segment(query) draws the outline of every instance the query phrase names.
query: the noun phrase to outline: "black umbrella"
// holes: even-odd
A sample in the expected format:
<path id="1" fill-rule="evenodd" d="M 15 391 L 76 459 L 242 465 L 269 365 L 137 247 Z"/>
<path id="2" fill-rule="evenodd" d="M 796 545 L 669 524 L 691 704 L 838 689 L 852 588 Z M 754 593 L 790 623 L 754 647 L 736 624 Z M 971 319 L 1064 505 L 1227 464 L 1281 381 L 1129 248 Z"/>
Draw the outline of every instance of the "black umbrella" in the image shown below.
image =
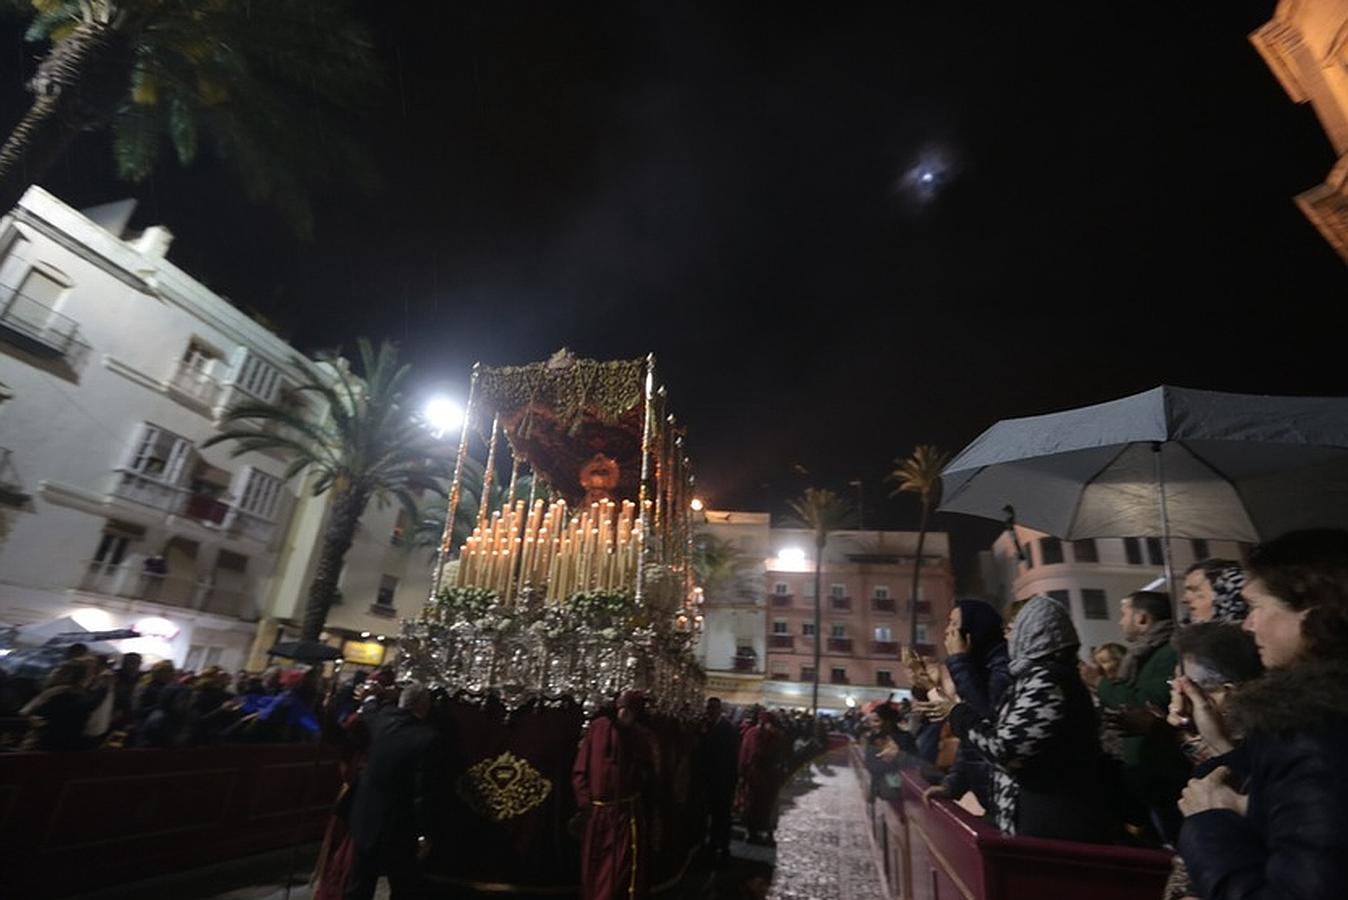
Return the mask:
<path id="1" fill-rule="evenodd" d="M 64 632 L 48 639 L 45 643 L 49 646 L 83 643 L 88 644 L 99 642 L 134 639 L 141 637 L 140 633 L 133 629 L 125 628 L 96 632 L 92 631 Z"/>
<path id="2" fill-rule="evenodd" d="M 327 662 L 342 659 L 341 650 L 318 641 L 310 640 L 298 640 L 277 643 L 267 651 L 269 656 L 284 658 L 307 664 Z"/>
<path id="3" fill-rule="evenodd" d="M 1166 549 L 1167 582 L 1171 580 L 1168 546 L 1171 537 L 1217 539 L 1256 543 L 1299 528 L 1348 526 L 1348 398 L 1239 395 L 1162 386 L 1133 396 L 1080 409 L 998 422 L 962 451 L 943 471 L 944 500 L 940 510 L 1001 519 L 1011 506 L 1020 523 L 1063 539 L 1160 536 Z"/>

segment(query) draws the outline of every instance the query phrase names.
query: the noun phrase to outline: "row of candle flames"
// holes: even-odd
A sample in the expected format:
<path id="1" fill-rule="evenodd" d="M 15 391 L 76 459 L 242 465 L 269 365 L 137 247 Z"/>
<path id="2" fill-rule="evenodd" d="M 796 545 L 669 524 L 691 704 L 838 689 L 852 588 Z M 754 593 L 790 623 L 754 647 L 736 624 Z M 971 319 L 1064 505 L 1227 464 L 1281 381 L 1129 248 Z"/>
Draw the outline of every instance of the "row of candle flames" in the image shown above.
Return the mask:
<path id="1" fill-rule="evenodd" d="M 539 498 L 527 512 L 524 499 L 492 513 L 489 520 L 482 515 L 460 553 L 456 585 L 494 590 L 508 605 L 528 585 L 536 593 L 545 585 L 544 603 L 556 604 L 579 592 L 597 590 L 630 590 L 635 588 L 637 569 L 645 542 L 643 522 L 650 522 L 652 503 L 645 500 L 645 515 L 638 519 L 633 501 L 595 503 L 572 516 L 564 499 L 547 504 Z"/>

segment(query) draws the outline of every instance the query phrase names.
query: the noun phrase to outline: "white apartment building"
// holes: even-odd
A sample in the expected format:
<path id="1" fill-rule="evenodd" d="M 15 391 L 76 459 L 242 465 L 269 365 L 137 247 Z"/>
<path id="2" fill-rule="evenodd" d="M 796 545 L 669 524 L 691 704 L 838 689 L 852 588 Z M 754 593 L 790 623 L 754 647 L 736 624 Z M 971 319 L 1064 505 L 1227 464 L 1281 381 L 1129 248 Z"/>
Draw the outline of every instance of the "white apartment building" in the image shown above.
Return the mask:
<path id="1" fill-rule="evenodd" d="M 714 589 L 703 597 L 703 630 L 694 652 L 708 673 L 708 696 L 718 696 L 729 703 L 748 704 L 760 702 L 766 662 L 766 560 L 770 554 L 771 527 L 769 514 L 756 512 L 704 510 L 698 529 L 734 545 L 744 555 L 747 573 L 759 588 L 753 596 L 718 596 Z"/>
<path id="2" fill-rule="evenodd" d="M 228 445 L 202 450 L 228 407 L 241 400 L 285 401 L 297 379 L 295 349 L 165 259 L 172 235 L 162 226 L 126 234 L 133 207 L 130 201 L 80 213 L 35 186 L 0 223 L 0 623 L 23 624 L 68 615 L 88 629 L 135 627 L 144 636 L 118 646 L 194 668 L 216 663 L 229 669 L 262 662 L 256 650 L 268 646 L 286 624 L 300 620 L 328 498 L 297 497 L 301 484 L 283 482 L 284 458 L 255 452 L 233 460 Z M 342 577 L 343 602 L 329 617 L 331 639 L 396 632 L 395 616 L 418 610 L 428 591 L 428 563 L 391 545 L 397 512 L 371 505 Z"/>
<path id="3" fill-rule="evenodd" d="M 995 540 L 990 553 L 982 557 L 982 575 L 986 589 L 1006 604 L 1042 593 L 1067 603 L 1082 642 L 1083 656 L 1094 646 L 1110 642 L 1123 643 L 1118 626 L 1121 599 L 1142 588 L 1165 591 L 1163 546 L 1160 538 L 1109 538 L 1063 541 L 1032 529 L 1016 525 L 1016 539 L 1006 530 Z M 1177 539 L 1171 541 L 1172 567 L 1178 591 L 1182 591 L 1183 573 L 1193 562 L 1207 558 L 1243 559 L 1242 547 L 1235 542 Z M 1024 561 L 1018 558 L 1014 540 L 1018 540 L 1024 553 Z"/>

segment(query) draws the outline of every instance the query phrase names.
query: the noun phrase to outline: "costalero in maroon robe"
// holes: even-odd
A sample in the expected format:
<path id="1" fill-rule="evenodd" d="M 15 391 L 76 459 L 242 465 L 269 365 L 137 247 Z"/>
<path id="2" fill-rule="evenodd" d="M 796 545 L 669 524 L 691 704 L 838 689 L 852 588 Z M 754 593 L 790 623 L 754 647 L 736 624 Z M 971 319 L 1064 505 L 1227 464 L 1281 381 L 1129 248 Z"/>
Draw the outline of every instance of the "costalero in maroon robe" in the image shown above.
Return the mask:
<path id="1" fill-rule="evenodd" d="M 608 716 L 599 716 L 590 723 L 579 749 L 572 772 L 573 788 L 582 813 L 588 811 L 583 839 L 581 897 L 585 900 L 630 900 L 649 897 L 649 873 L 650 841 L 647 792 L 654 773 L 653 747 L 648 729 L 637 723 L 621 725 Z"/>
<path id="2" fill-rule="evenodd" d="M 788 754 L 785 734 L 765 717 L 745 733 L 740 747 L 739 764 L 743 788 L 742 819 L 751 837 L 756 833 L 771 833 L 775 827 L 777 797 L 783 781 L 784 769 Z"/>

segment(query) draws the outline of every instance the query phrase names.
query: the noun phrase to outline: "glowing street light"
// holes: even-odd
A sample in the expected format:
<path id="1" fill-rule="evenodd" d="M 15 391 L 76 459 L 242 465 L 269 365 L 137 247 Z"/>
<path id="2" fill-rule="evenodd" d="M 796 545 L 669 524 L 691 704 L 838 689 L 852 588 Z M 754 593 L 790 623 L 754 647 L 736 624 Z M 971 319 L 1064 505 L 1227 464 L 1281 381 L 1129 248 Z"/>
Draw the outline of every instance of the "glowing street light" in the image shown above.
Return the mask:
<path id="1" fill-rule="evenodd" d="M 799 548 L 784 548 L 778 552 L 778 559 L 782 562 L 792 564 L 803 564 L 806 558 L 804 550 Z"/>
<path id="2" fill-rule="evenodd" d="M 447 397 L 437 396 L 430 399 L 426 404 L 423 410 L 423 417 L 437 438 L 452 430 L 460 427 L 463 422 L 463 409 L 454 401 Z"/>
<path id="3" fill-rule="evenodd" d="M 704 502 L 699 498 L 695 498 L 690 502 L 691 509 L 695 512 L 700 512 L 704 510 L 705 506 Z"/>

